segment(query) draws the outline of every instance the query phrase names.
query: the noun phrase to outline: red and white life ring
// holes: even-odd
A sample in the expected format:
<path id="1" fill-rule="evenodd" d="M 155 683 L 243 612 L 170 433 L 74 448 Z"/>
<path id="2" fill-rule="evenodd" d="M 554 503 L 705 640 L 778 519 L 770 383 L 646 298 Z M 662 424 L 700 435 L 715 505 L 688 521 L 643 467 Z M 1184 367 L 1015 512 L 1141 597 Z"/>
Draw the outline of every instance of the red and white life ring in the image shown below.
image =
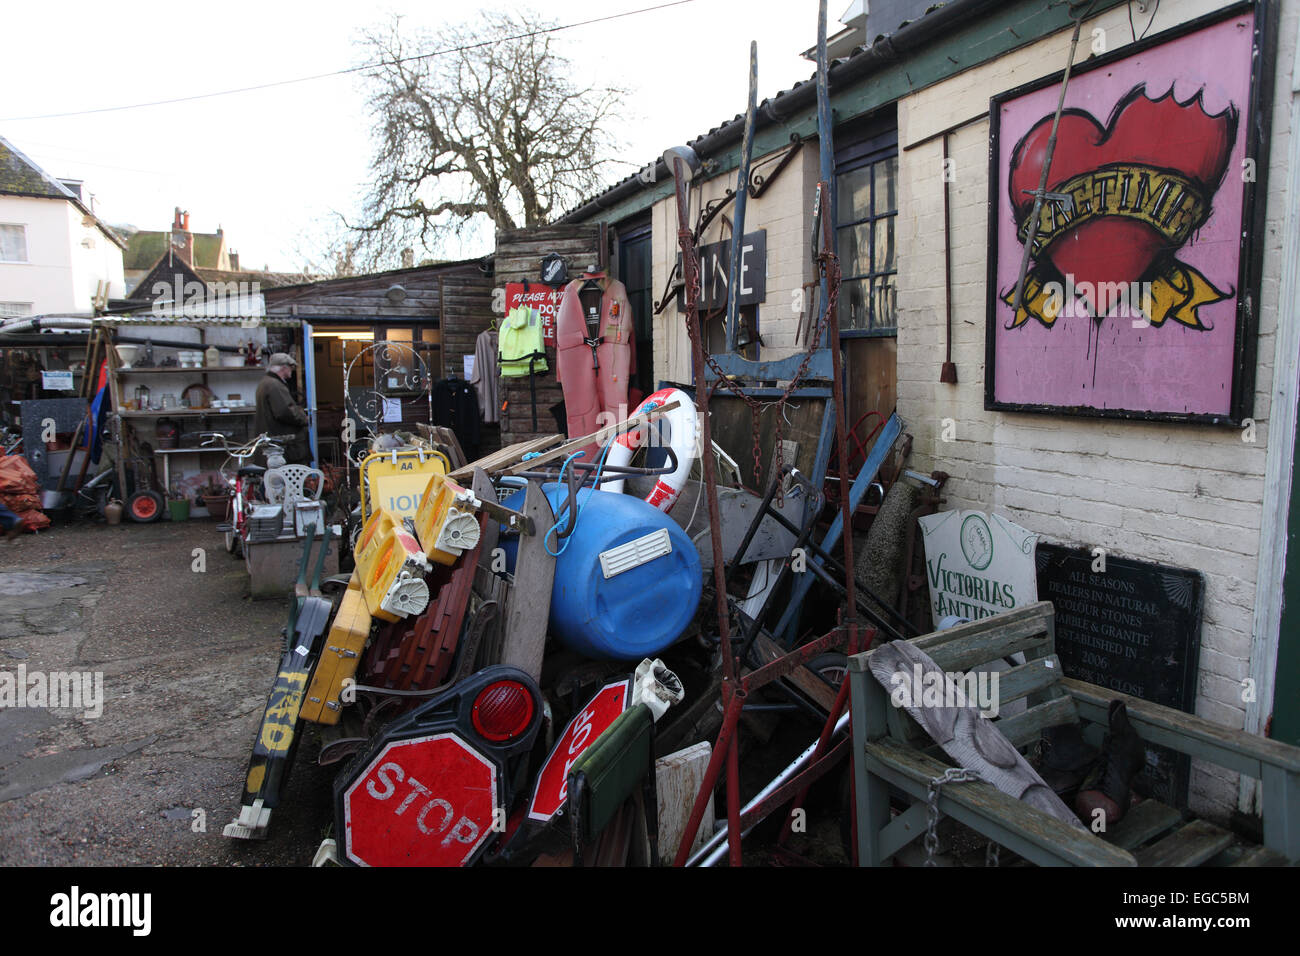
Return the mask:
<path id="1" fill-rule="evenodd" d="M 681 494 L 692 466 L 700 450 L 699 424 L 694 403 L 687 394 L 677 388 L 665 388 L 654 393 L 644 400 L 634 414 L 644 413 L 675 401 L 679 406 L 670 410 L 648 426 L 644 425 L 615 439 L 607 453 L 606 464 L 623 466 L 629 463 L 635 451 L 646 443 L 652 431 L 656 429 L 676 455 L 677 467 L 671 474 L 660 476 L 645 501 L 664 512 L 668 512 Z M 613 493 L 623 493 L 623 480 L 602 483 L 601 489 Z"/>

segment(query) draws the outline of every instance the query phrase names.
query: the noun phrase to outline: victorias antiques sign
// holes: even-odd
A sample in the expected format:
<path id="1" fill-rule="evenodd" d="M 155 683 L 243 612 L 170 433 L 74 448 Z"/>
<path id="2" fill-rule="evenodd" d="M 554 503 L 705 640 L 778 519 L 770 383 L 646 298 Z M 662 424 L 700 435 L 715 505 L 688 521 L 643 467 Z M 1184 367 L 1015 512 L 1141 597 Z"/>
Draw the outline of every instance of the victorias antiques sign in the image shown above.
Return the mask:
<path id="1" fill-rule="evenodd" d="M 976 621 L 1038 600 L 1034 570 L 1034 549 L 1037 535 L 999 516 L 971 510 L 945 512 L 919 518 L 924 537 L 926 571 L 930 590 L 931 608 L 935 625 L 950 614 Z"/>
<path id="2" fill-rule="evenodd" d="M 726 307 L 728 300 L 728 278 L 731 254 L 731 239 L 701 246 L 699 252 L 701 285 L 699 307 L 702 311 Z M 766 230 L 760 230 L 743 236 L 741 252 L 740 271 L 737 282 L 739 291 L 738 305 L 743 306 L 764 302 L 766 295 Z M 678 309 L 684 309 L 684 288 L 678 287 Z M 677 267 L 680 275 L 680 256 Z"/>

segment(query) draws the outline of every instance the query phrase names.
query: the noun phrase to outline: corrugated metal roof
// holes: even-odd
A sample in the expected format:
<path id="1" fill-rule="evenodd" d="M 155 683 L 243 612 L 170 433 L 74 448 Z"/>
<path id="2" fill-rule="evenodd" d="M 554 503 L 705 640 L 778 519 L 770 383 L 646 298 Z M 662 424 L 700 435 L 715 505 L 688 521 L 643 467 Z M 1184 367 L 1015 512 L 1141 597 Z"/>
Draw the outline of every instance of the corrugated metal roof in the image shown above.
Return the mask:
<path id="1" fill-rule="evenodd" d="M 215 327 L 219 326 L 247 328 L 254 327 L 300 327 L 302 323 L 300 319 L 284 316 L 251 315 L 241 316 L 193 316 L 146 313 L 140 314 L 101 316 L 95 320 L 97 324 L 116 326 L 146 326 L 157 325 L 161 326 L 174 325 L 178 326 Z"/>

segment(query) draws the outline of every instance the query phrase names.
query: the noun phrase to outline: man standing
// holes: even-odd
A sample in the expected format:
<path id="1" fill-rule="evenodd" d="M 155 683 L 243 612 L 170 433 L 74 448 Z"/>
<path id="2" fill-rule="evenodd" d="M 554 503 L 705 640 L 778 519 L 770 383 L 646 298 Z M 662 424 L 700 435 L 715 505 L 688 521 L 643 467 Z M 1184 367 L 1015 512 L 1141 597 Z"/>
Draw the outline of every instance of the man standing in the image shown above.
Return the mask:
<path id="1" fill-rule="evenodd" d="M 296 362 L 290 354 L 275 353 L 270 356 L 267 375 L 262 378 L 256 389 L 256 409 L 254 429 L 259 434 L 264 433 L 273 437 L 292 434 L 293 438 L 284 442 L 284 456 L 286 464 L 310 464 L 311 460 L 308 433 L 309 418 L 305 409 L 295 403 L 286 382 L 292 375 Z"/>

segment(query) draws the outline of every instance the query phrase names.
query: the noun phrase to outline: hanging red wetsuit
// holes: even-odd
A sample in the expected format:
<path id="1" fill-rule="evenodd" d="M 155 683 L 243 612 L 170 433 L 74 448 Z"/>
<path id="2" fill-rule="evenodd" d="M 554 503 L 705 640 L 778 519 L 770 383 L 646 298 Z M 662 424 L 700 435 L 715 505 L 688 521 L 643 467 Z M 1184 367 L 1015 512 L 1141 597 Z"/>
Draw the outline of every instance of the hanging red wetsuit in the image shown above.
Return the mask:
<path id="1" fill-rule="evenodd" d="M 628 414 L 628 384 L 634 345 L 634 329 L 625 285 L 601 273 L 589 273 L 570 282 L 565 289 L 557 312 L 556 327 L 557 370 L 564 394 L 569 438 L 582 437 L 605 425 L 623 420 Z M 598 448 L 593 442 L 584 461 L 593 461 Z"/>

